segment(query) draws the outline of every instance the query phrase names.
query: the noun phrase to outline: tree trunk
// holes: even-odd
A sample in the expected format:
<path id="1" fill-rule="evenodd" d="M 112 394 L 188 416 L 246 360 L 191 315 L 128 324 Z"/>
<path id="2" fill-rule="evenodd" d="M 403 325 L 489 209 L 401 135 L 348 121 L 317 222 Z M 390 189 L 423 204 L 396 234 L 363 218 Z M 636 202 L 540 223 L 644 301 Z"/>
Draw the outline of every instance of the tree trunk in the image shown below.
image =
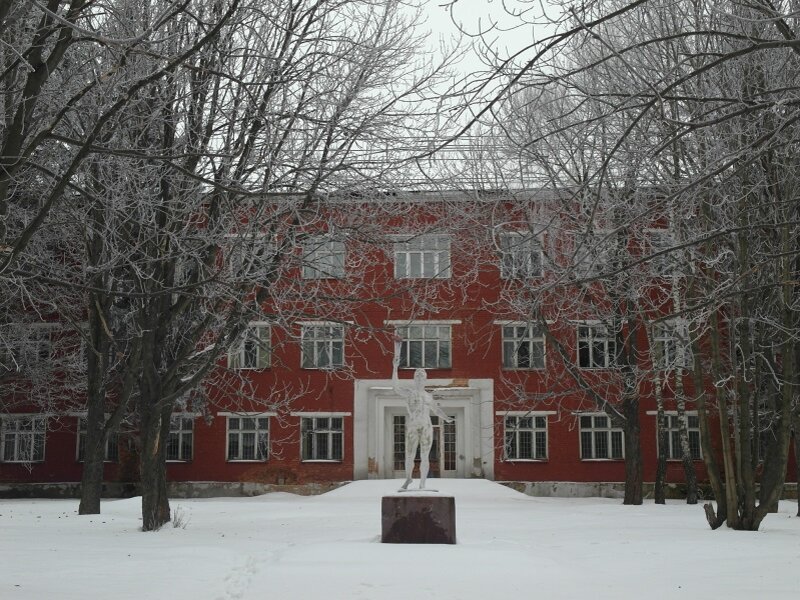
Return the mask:
<path id="1" fill-rule="evenodd" d="M 666 427 L 666 417 L 663 402 L 663 396 L 661 386 L 661 379 L 657 371 L 654 378 L 654 385 L 657 408 L 657 417 L 656 421 L 657 431 L 657 446 L 658 450 L 657 461 L 657 465 L 654 488 L 654 500 L 656 504 L 666 504 L 666 494 L 665 490 L 666 484 L 666 450 L 667 446 Z"/>
<path id="2" fill-rule="evenodd" d="M 88 342 L 86 344 L 87 366 L 87 406 L 83 472 L 81 482 L 81 498 L 79 506 L 79 514 L 99 514 L 101 510 L 100 503 L 103 482 L 106 439 L 105 422 L 105 402 L 106 390 L 105 386 L 109 340 L 102 327 L 101 300 L 96 294 L 90 293 Z"/>
<path id="3" fill-rule="evenodd" d="M 798 380 L 797 366 L 800 361 L 797 344 L 788 333 L 784 333 L 781 346 L 782 362 L 782 386 L 777 401 L 777 434 L 773 442 L 768 445 L 763 467 L 759 504 L 755 512 L 752 529 L 756 530 L 765 516 L 772 508 L 776 508 L 783 491 L 788 463 L 791 438 L 791 432 L 796 410 L 796 392 Z M 780 259 L 780 275 L 784 283 L 781 288 L 782 296 L 781 323 L 783 332 L 796 331 L 797 321 L 792 305 L 793 300 L 797 300 L 795 264 L 785 254 Z M 781 228 L 782 248 L 794 250 L 793 246 L 796 242 L 787 225 Z"/>
<path id="4" fill-rule="evenodd" d="M 140 468 L 140 478 L 142 494 L 142 531 L 152 531 L 160 529 L 164 524 L 170 521 L 170 510 L 166 487 L 166 469 L 165 452 L 166 440 L 169 430 L 169 415 L 166 420 L 166 427 L 163 421 L 163 411 L 158 412 L 154 411 L 148 416 L 143 415 L 140 410 L 141 443 Z"/>
<path id="5" fill-rule="evenodd" d="M 683 369 L 679 367 L 675 372 L 676 384 L 677 413 L 680 429 L 680 433 L 681 453 L 687 492 L 686 500 L 687 504 L 698 504 L 698 494 L 697 477 L 693 460 L 691 454 L 688 436 L 688 421 L 685 410 L 685 397 L 683 383 Z"/>
<path id="6" fill-rule="evenodd" d="M 698 498 L 697 476 L 689 445 L 688 432 L 688 420 L 685 413 L 686 403 L 686 397 L 684 385 L 685 369 L 687 365 L 688 339 L 688 331 L 684 323 L 680 320 L 680 326 L 677 332 L 678 336 L 675 371 L 675 393 L 677 413 L 680 430 L 681 454 L 687 493 L 686 500 L 688 504 L 697 504 Z M 674 309 L 678 311 L 682 310 L 680 278 L 676 272 L 673 278 L 673 299 Z"/>
<path id="7" fill-rule="evenodd" d="M 735 529 L 741 528 L 738 510 L 739 500 L 737 492 L 738 485 L 736 476 L 734 450 L 731 443 L 728 403 L 725 390 L 718 386 L 715 389 L 722 449 L 723 471 L 725 476 L 724 485 L 727 509 L 726 520 L 728 526 Z M 721 381 L 724 376 L 720 351 L 719 316 L 715 310 L 711 315 L 710 339 L 711 345 L 712 376 L 715 381 Z"/>
<path id="8" fill-rule="evenodd" d="M 706 395 L 704 387 L 705 376 L 700 357 L 698 341 L 694 339 L 690 343 L 693 365 L 692 370 L 693 382 L 696 396 L 702 453 L 704 462 L 717 506 L 716 514 L 711 503 L 704 504 L 704 509 L 709 526 L 713 529 L 719 528 L 725 521 L 727 514 L 727 502 L 724 486 L 711 442 L 711 430 L 708 412 L 706 406 Z"/>
<path id="9" fill-rule="evenodd" d="M 640 505 L 643 501 L 643 483 L 639 412 L 639 403 L 637 399 L 629 398 L 623 402 L 623 413 L 625 417 L 625 491 L 623 505 Z"/>
<path id="10" fill-rule="evenodd" d="M 97 514 L 101 512 L 100 504 L 104 472 L 105 446 L 104 428 L 102 421 L 98 424 L 96 415 L 90 413 L 98 411 L 91 411 L 87 416 L 83 469 L 81 483 L 81 497 L 78 511 L 80 515 Z M 100 415 L 101 420 L 104 416 L 101 406 Z"/>
<path id="11" fill-rule="evenodd" d="M 797 499 L 798 503 L 797 516 L 800 517 L 800 415 L 796 411 L 794 415 L 794 437 L 793 441 L 794 445 L 795 467 L 795 475 Z"/>

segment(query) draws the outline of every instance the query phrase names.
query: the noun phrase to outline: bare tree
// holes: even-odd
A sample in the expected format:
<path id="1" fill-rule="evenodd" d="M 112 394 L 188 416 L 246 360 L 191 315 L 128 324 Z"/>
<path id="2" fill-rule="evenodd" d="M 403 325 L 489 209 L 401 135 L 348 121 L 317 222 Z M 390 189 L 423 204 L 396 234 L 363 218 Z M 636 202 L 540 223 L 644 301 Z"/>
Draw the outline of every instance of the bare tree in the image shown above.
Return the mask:
<path id="1" fill-rule="evenodd" d="M 508 91 L 524 85 L 534 90 L 557 90 L 572 101 L 558 100 L 558 92 L 529 92 L 528 101 L 537 103 L 538 129 L 520 147 L 534 155 L 537 145 L 548 148 L 535 156 L 541 165 L 559 154 L 551 139 L 583 138 L 572 159 L 554 161 L 540 172 L 562 176 L 566 164 L 584 176 L 579 184 L 593 191 L 597 209 L 624 183 L 650 191 L 651 204 L 611 204 L 619 209 L 610 229 L 617 235 L 664 219 L 681 233 L 657 254 L 678 258 L 681 276 L 672 299 L 663 303 L 661 317 L 677 316 L 685 320 L 694 363 L 692 388 L 698 408 L 703 455 L 718 507 L 708 510 L 710 525 L 755 530 L 781 494 L 788 456 L 791 406 L 797 395 L 797 288 L 792 285 L 797 269 L 794 144 L 796 114 L 792 108 L 797 91 L 794 79 L 798 58 L 790 2 L 699 1 L 677 6 L 668 3 L 607 1 L 566 9 L 555 33 L 533 49 L 536 57 L 520 66 L 512 59 L 495 69 Z M 609 273 L 631 276 L 641 263 L 652 262 L 644 253 L 640 260 L 620 260 Z M 593 157 L 583 172 L 573 167 L 603 139 L 604 154 Z M 610 293 L 621 299 L 630 298 L 630 281 L 611 282 Z M 677 370 L 675 393 L 678 404 L 685 395 L 683 368 Z M 499 106 L 499 95 L 477 113 L 486 114 Z M 545 109 L 559 102 L 566 105 L 546 117 Z"/>
<path id="2" fill-rule="evenodd" d="M 97 285 L 95 344 L 99 357 L 113 357 L 97 370 L 100 378 L 116 372 L 113 388 L 97 398 L 111 397 L 117 409 L 132 401 L 139 429 L 144 530 L 155 529 L 170 518 L 166 490 L 165 451 L 171 416 L 178 404 L 198 408 L 204 398 L 231 384 L 219 367 L 229 350 L 246 335 L 249 321 L 260 321 L 289 332 L 299 317 L 345 322 L 357 304 L 375 294 L 356 294 L 358 276 L 348 286 L 320 284 L 310 272 L 302 279 L 303 261 L 317 260 L 320 235 L 332 243 L 349 233 L 368 240 L 372 228 L 370 214 L 382 215 L 381 194 L 353 195 L 354 191 L 387 186 L 404 158 L 375 160 L 374 149 L 390 147 L 405 129 L 416 98 L 431 82 L 436 72 L 415 70 L 415 42 L 398 2 L 352 2 L 242 3 L 206 44 L 149 85 L 139 88 L 109 126 L 107 135 L 91 147 L 95 157 L 82 173 L 96 203 L 90 220 L 89 260 L 103 279 Z M 199 15 L 217 23 L 216 5 L 209 4 L 206 11 L 171 21 L 164 49 L 130 56 L 127 67 L 133 77 L 159 68 L 164 56 L 175 56 L 209 34 L 195 23 Z M 249 400 L 271 408 L 288 400 L 277 395 Z M 89 406 L 102 436 L 102 413 L 108 405 Z M 335 257 L 322 264 L 338 269 Z"/>

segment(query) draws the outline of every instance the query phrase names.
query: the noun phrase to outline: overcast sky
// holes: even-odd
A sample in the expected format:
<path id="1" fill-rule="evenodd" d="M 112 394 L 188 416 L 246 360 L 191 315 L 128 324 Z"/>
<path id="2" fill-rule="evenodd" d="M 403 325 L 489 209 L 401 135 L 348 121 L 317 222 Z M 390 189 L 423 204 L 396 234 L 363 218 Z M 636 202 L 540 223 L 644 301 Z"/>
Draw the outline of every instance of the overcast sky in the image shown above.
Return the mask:
<path id="1" fill-rule="evenodd" d="M 423 9 L 424 25 L 431 33 L 431 45 L 436 46 L 440 38 L 446 41 L 459 34 L 459 27 L 473 37 L 485 33 L 481 38 L 483 43 L 491 45 L 501 56 L 506 57 L 529 45 L 535 40 L 540 39 L 553 31 L 541 17 L 541 3 L 537 0 L 458 0 L 451 2 L 444 0 L 428 0 Z M 461 69 L 467 71 L 481 69 L 481 62 L 476 58 L 462 60 Z M 520 15 L 512 15 L 507 11 L 518 11 Z"/>

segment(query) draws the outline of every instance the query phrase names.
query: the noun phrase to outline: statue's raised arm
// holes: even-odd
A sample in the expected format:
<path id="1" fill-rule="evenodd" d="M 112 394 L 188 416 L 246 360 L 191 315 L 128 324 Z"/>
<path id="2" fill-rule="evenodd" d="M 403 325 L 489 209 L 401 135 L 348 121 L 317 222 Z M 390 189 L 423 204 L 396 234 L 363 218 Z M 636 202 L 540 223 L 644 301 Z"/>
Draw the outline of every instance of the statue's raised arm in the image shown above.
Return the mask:
<path id="1" fill-rule="evenodd" d="M 398 371 L 401 360 L 402 348 L 402 339 L 399 335 L 395 334 L 394 339 L 394 347 L 392 379 L 392 385 L 395 392 L 402 397 L 407 398 L 415 393 L 410 384 L 404 384 L 400 382 Z"/>

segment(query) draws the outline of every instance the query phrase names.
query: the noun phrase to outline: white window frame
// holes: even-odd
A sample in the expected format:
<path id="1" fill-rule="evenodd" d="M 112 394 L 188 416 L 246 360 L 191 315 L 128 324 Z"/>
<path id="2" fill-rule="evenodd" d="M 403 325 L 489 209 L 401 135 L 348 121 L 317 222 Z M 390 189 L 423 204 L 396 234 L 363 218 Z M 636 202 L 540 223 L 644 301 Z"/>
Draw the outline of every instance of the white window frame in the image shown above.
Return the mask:
<path id="1" fill-rule="evenodd" d="M 76 462 L 85 462 L 85 439 L 87 434 L 86 427 L 86 415 L 79 415 L 77 419 Z M 119 437 L 117 432 L 113 432 L 107 437 L 104 453 L 104 462 L 113 463 L 119 462 Z M 106 414 L 106 419 L 109 417 Z"/>
<path id="2" fill-rule="evenodd" d="M 172 413 L 170 420 L 170 429 L 165 450 L 166 462 L 192 462 L 195 438 L 194 434 L 195 428 L 194 426 L 196 415 L 192 413 Z M 177 443 L 177 457 L 171 457 L 167 454 L 174 439 Z M 185 456 L 185 440 L 188 439 L 189 451 L 189 456 Z"/>
<path id="3" fill-rule="evenodd" d="M 439 321 L 414 321 L 403 323 L 395 323 L 395 331 L 402 339 L 400 368 L 405 369 L 452 369 L 452 324 L 461 322 Z M 411 364 L 412 350 L 419 347 L 419 364 Z M 432 361 L 428 359 L 429 347 L 434 349 L 435 357 Z"/>
<path id="4" fill-rule="evenodd" d="M 16 323 L 9 327 L 10 338 L 0 352 L 0 372 L 21 372 L 25 367 L 35 367 L 44 361 L 48 361 L 53 355 L 53 345 L 52 334 L 59 325 L 53 323 Z"/>
<path id="5" fill-rule="evenodd" d="M 616 334 L 606 324 L 595 322 L 586 321 L 577 323 L 576 332 L 577 336 L 576 353 L 576 363 L 579 368 L 588 370 L 607 369 L 616 367 L 619 349 L 617 347 Z M 603 344 L 602 352 L 604 359 L 603 364 L 596 364 L 596 344 Z M 584 365 L 581 360 L 581 348 L 586 347 L 588 354 L 588 364 Z M 588 335 L 582 335 L 584 329 L 588 331 Z"/>
<path id="6" fill-rule="evenodd" d="M 509 280 L 514 279 L 523 279 L 538 278 L 543 276 L 543 256 L 541 235 L 537 235 L 523 231 L 510 232 L 501 232 L 499 236 L 501 278 Z"/>
<path id="7" fill-rule="evenodd" d="M 344 459 L 344 418 L 349 413 L 304 413 L 301 417 L 300 427 L 301 445 L 301 462 L 324 462 L 341 463 Z M 339 456 L 334 455 L 338 447 Z M 338 428 L 334 426 L 334 422 L 338 423 Z"/>
<path id="8" fill-rule="evenodd" d="M 340 323 L 328 322 L 314 322 L 312 323 L 301 323 L 301 368 L 306 369 L 333 370 L 345 367 L 345 340 L 344 325 Z"/>
<path id="9" fill-rule="evenodd" d="M 510 411 L 496 413 L 503 417 L 503 461 L 508 462 L 544 462 L 548 460 L 549 454 L 549 415 L 555 414 L 551 411 Z M 522 456 L 520 450 L 522 446 L 521 438 L 526 433 L 530 433 L 530 456 Z M 540 444 L 541 434 L 544 438 L 544 451 L 540 453 Z M 510 420 L 516 424 L 509 431 Z M 513 446 L 510 442 L 510 434 L 513 434 Z M 525 423 L 529 418 L 530 424 Z M 512 448 L 514 452 L 510 452 Z"/>
<path id="10" fill-rule="evenodd" d="M 394 243 L 394 275 L 396 279 L 447 279 L 451 277 L 451 243 L 450 236 L 443 234 L 422 234 L 415 236 L 406 236 Z"/>
<path id="11" fill-rule="evenodd" d="M 255 278 L 266 279 L 268 272 L 263 270 L 265 257 L 274 256 L 277 251 L 277 244 L 275 238 L 265 233 L 246 233 L 244 234 L 228 234 L 224 236 L 226 240 L 226 246 L 224 250 L 224 257 L 229 275 L 234 278 Z M 260 252 L 259 260 L 253 263 L 253 256 L 259 252 L 252 252 L 256 249 Z"/>
<path id="12" fill-rule="evenodd" d="M 267 462 L 270 455 L 270 418 L 275 413 L 223 413 L 226 417 L 226 434 L 225 441 L 227 462 Z M 244 442 L 244 436 L 253 436 L 253 458 L 243 458 Z M 231 437 L 236 435 L 238 452 L 236 456 L 231 456 Z M 232 428 L 232 420 L 238 420 L 238 427 Z M 252 423 L 247 423 L 248 419 Z"/>
<path id="13" fill-rule="evenodd" d="M 47 423 L 47 416 L 39 414 L 6 414 L 0 416 L 0 462 L 28 464 L 45 462 Z M 9 436 L 13 437 L 11 457 L 7 451 L 8 440 Z M 20 429 L 20 425 L 26 421 L 31 422 L 32 427 L 28 429 Z M 40 456 L 36 456 L 37 443 L 40 450 Z M 23 456 L 27 449 L 29 456 Z"/>
<path id="14" fill-rule="evenodd" d="M 189 255 L 180 257 L 175 261 L 174 266 L 173 283 L 172 287 L 173 291 L 171 296 L 173 303 L 177 302 L 181 296 L 188 292 L 192 294 L 191 286 L 195 286 L 205 278 L 204 274 L 205 266 L 198 258 Z M 197 278 L 197 282 L 190 285 L 189 280 L 193 270 L 196 271 Z"/>
<path id="15" fill-rule="evenodd" d="M 608 414 L 602 412 L 578 413 L 579 431 L 579 456 L 582 461 L 614 461 L 625 460 L 625 442 L 624 433 L 621 428 L 614 427 Z M 607 456 L 598 456 L 598 439 L 604 439 Z M 619 438 L 619 456 L 614 456 L 614 437 Z M 606 425 L 598 425 L 597 419 L 605 419 Z M 588 457 L 585 451 L 588 438 Z M 586 420 L 589 420 L 589 427 L 586 426 Z"/>
<path id="16" fill-rule="evenodd" d="M 686 366 L 686 357 L 684 344 L 686 323 L 683 319 L 672 319 L 653 323 L 652 328 L 652 361 L 657 370 L 669 370 Z"/>
<path id="17" fill-rule="evenodd" d="M 675 247 L 676 242 L 674 232 L 668 228 L 649 228 L 645 230 L 646 242 L 646 251 L 649 256 L 668 249 Z M 666 253 L 658 256 L 654 256 L 648 260 L 647 265 L 649 265 L 651 275 L 658 277 L 668 277 L 676 272 L 677 262 L 677 256 L 673 253 Z"/>
<path id="18" fill-rule="evenodd" d="M 501 329 L 502 351 L 502 366 L 504 370 L 544 370 L 546 366 L 546 343 L 544 333 L 539 325 L 535 323 L 520 322 L 499 322 Z M 520 349 L 527 347 L 528 366 L 520 366 Z M 530 359 L 541 356 L 541 365 L 531 366 L 533 361 Z M 537 354 L 534 350 L 534 346 L 539 346 L 541 351 Z M 509 338 L 508 333 L 512 334 Z"/>
<path id="19" fill-rule="evenodd" d="M 665 411 L 667 448 L 666 456 L 668 461 L 682 461 L 682 454 L 680 444 L 680 426 L 677 411 Z M 693 448 L 697 449 L 696 455 L 691 456 L 692 461 L 699 461 L 703 459 L 702 452 L 702 446 L 699 425 L 699 416 L 697 411 L 686 411 L 687 427 L 687 432 L 689 439 L 690 453 Z M 690 423 L 690 419 L 697 420 L 697 425 L 693 427 Z M 693 445 L 693 439 L 697 441 Z"/>
<path id="20" fill-rule="evenodd" d="M 611 247 L 604 247 L 612 241 L 612 230 L 599 229 L 575 233 L 574 239 L 576 244 L 574 255 L 576 274 L 582 277 L 596 277 L 602 274 L 610 268 L 611 258 Z M 600 244 L 604 245 L 599 249 Z"/>
<path id="21" fill-rule="evenodd" d="M 342 279 L 346 277 L 346 245 L 344 241 L 336 239 L 327 234 L 307 237 L 303 242 L 303 254 L 302 275 L 304 279 Z"/>
<path id="22" fill-rule="evenodd" d="M 88 364 L 88 356 L 87 352 L 90 341 L 90 335 L 89 324 L 86 320 L 79 323 L 73 333 L 78 337 L 78 341 L 75 352 L 77 363 L 82 366 Z"/>
<path id="23" fill-rule="evenodd" d="M 239 370 L 261 370 L 271 368 L 271 327 L 268 322 L 260 321 L 249 322 L 241 338 L 228 354 L 228 365 L 230 369 Z M 251 365 L 249 359 L 251 355 L 250 350 L 255 350 L 255 362 Z M 255 348 L 248 348 L 249 344 L 253 344 Z"/>

